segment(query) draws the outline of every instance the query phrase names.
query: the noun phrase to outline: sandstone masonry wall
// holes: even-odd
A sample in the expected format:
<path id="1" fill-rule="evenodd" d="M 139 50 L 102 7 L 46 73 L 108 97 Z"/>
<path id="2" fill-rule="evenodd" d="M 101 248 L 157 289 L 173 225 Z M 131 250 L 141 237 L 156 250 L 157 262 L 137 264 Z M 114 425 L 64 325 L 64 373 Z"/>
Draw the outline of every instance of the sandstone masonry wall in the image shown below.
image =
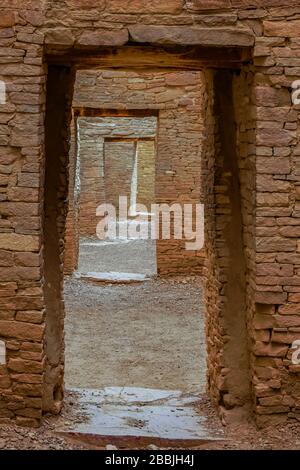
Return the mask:
<path id="1" fill-rule="evenodd" d="M 237 131 L 235 138 L 237 159 L 231 162 L 234 179 L 234 191 L 229 191 L 230 179 L 220 170 L 225 161 L 222 155 L 227 145 L 216 111 L 226 107 L 212 85 L 221 76 L 208 70 L 201 98 L 185 105 L 209 119 L 191 126 L 186 123 L 187 110 L 172 107 L 176 92 L 162 94 L 157 105 L 161 110 L 161 122 L 177 117 L 168 134 L 162 130 L 159 145 L 168 149 L 168 157 L 173 153 L 167 143 L 176 138 L 185 143 L 178 151 L 183 156 L 175 168 L 182 166 L 196 140 L 185 141 L 187 131 L 203 136 L 202 182 L 207 203 L 206 276 L 208 360 L 215 364 L 209 367 L 209 390 L 224 419 L 229 419 L 230 409 L 248 403 L 260 424 L 276 424 L 299 417 L 300 384 L 299 365 L 291 363 L 292 343 L 300 334 L 299 227 L 299 107 L 291 103 L 291 82 L 299 78 L 300 10 L 298 0 L 254 0 L 246 3 L 239 0 L 172 0 L 165 2 L 154 0 L 64 0 L 60 2 L 43 0 L 2 0 L 0 7 L 0 79 L 6 82 L 6 102 L 0 104 L 0 337 L 6 343 L 7 359 L 0 367 L 0 420 L 5 421 L 16 420 L 19 424 L 38 425 L 44 411 L 59 412 L 63 397 L 63 321 L 62 282 L 63 244 L 68 188 L 69 130 L 75 65 L 132 69 L 165 67 L 179 69 L 240 69 L 241 78 L 227 77 L 227 87 L 232 82 L 234 91 L 232 99 Z M 164 161 L 158 163 L 156 196 L 159 201 L 168 199 L 171 186 L 181 192 L 182 180 L 172 173 L 165 185 L 165 171 L 174 171 L 174 166 Z M 238 208 L 234 200 L 238 200 L 242 222 L 236 234 L 240 259 L 243 263 L 243 282 L 239 283 L 240 270 L 235 271 L 231 256 L 234 238 L 227 218 L 219 232 L 220 216 L 232 213 L 235 221 Z M 234 329 L 226 302 L 232 305 L 233 282 L 240 301 L 245 298 L 245 308 Z M 236 366 L 233 352 L 239 354 L 240 349 L 245 359 L 242 375 L 245 379 L 249 362 L 249 380 L 241 394 L 236 387 Z M 242 336 L 237 352 L 236 326 L 246 333 L 247 343 Z M 234 98 L 245 96 L 244 107 L 248 114 L 236 111 L 241 105 Z M 131 108 L 137 106 L 137 94 L 132 94 Z M 200 107 L 203 101 L 209 105 L 205 111 Z M 248 384 L 251 389 L 249 400 L 246 391 Z M 233 140 L 231 114 L 231 145 Z M 49 97 L 46 111 L 46 91 Z M 45 133 L 47 138 L 45 159 Z M 122 101 L 118 95 L 115 103 Z"/>
<path id="2" fill-rule="evenodd" d="M 144 204 L 150 212 L 151 204 L 155 202 L 155 178 L 156 156 L 156 145 L 154 140 L 152 141 L 140 141 L 137 143 L 138 161 L 138 189 L 137 200 L 138 204 Z"/>

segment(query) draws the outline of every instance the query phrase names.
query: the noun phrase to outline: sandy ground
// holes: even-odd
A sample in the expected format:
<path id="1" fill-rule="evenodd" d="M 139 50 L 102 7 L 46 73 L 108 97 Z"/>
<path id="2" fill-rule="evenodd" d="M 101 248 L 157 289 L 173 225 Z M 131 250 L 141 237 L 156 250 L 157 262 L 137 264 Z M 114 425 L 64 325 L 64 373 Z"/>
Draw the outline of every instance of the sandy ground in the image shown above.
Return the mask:
<path id="1" fill-rule="evenodd" d="M 79 261 L 78 272 L 84 274 L 88 272 L 117 272 L 138 273 L 150 276 L 156 275 L 157 271 L 156 258 L 156 242 L 152 240 L 119 240 L 121 239 L 103 241 L 92 237 L 81 237 L 80 244 Z"/>
<path id="2" fill-rule="evenodd" d="M 196 392 L 204 392 L 206 376 L 206 360 L 204 330 L 204 313 L 202 300 L 201 279 L 196 277 L 185 279 L 153 279 L 139 284 L 121 285 L 92 284 L 78 279 L 70 278 L 65 281 L 66 318 L 65 322 L 66 338 L 66 386 L 70 388 L 74 387 L 89 388 L 102 388 L 106 386 L 132 386 Z"/>
<path id="3" fill-rule="evenodd" d="M 222 441 L 209 443 L 199 446 L 198 450 L 291 449 L 300 449 L 300 423 L 292 421 L 287 425 L 257 430 L 253 422 L 223 428 L 216 412 L 205 393 L 205 359 L 204 314 L 201 291 L 201 282 L 200 278 L 154 279 L 141 284 L 127 285 L 99 285 L 68 277 L 65 284 L 66 316 L 66 387 L 81 387 L 100 388 L 106 386 L 130 386 L 180 390 L 199 394 L 199 414 L 207 419 L 211 433 L 223 437 Z M 44 416 L 40 429 L 31 429 L 0 423 L 0 450 L 39 450 L 104 449 L 84 442 L 73 440 L 59 432 L 66 425 L 83 421 L 76 393 L 67 391 L 61 416 Z M 106 254 L 102 265 L 98 266 L 93 247 L 86 248 L 84 269 L 110 271 L 153 273 L 153 252 L 143 244 L 130 243 L 126 248 L 140 257 L 132 259 L 123 256 L 125 246 L 102 245 Z M 149 449 L 156 449 L 152 444 Z"/>

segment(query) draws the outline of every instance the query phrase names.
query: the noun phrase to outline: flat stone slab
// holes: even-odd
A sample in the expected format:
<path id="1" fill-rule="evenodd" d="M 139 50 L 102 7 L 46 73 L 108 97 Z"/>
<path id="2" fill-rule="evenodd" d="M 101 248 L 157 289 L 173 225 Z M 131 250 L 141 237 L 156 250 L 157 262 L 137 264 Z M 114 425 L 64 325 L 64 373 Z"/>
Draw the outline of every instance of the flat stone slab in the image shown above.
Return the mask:
<path id="1" fill-rule="evenodd" d="M 75 409 L 84 416 L 80 422 L 71 423 L 58 431 L 60 433 L 66 433 L 71 437 L 96 445 L 103 445 L 112 444 L 116 446 L 142 447 L 146 445 L 153 444 L 160 446 L 188 447 L 223 439 L 221 431 L 219 435 L 212 435 L 208 428 L 207 419 L 199 414 L 197 407 L 198 397 L 185 394 L 179 391 L 171 391 L 141 388 L 122 387 L 109 387 L 102 390 L 84 389 L 71 389 L 78 398 Z"/>
<path id="2" fill-rule="evenodd" d="M 88 272 L 88 273 L 76 275 L 82 279 L 91 281 L 95 282 L 112 283 L 124 284 L 133 283 L 146 282 L 144 281 L 150 280 L 150 277 L 144 274 L 135 273 L 105 272 Z"/>
<path id="3" fill-rule="evenodd" d="M 138 24 L 129 26 L 129 32 L 131 40 L 138 43 L 171 44 L 186 45 L 194 45 L 216 47 L 246 47 L 253 46 L 254 42 L 254 34 L 250 29 L 246 29 L 227 27 L 209 28 L 205 27 L 183 26 L 167 26 L 153 25 Z"/>

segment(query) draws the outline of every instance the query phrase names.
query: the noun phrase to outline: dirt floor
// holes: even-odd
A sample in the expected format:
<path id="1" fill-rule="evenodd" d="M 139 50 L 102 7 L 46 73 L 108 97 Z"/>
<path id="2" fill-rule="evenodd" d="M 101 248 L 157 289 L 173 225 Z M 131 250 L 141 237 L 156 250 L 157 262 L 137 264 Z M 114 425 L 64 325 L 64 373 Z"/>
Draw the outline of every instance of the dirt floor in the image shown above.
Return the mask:
<path id="1" fill-rule="evenodd" d="M 68 437 L 64 437 L 58 432 L 63 423 L 68 423 L 75 419 L 77 404 L 76 399 L 72 393 L 67 393 L 63 410 L 61 416 L 45 416 L 42 425 L 39 429 L 33 429 L 23 428 L 12 425 L 8 425 L 0 424 L 0 450 L 60 450 L 105 449 L 106 447 L 95 446 L 72 439 Z M 211 443 L 207 443 L 196 448 L 194 450 L 276 450 L 284 449 L 287 450 L 300 450 L 300 423 L 294 421 L 285 426 L 274 426 L 261 430 L 257 430 L 253 423 L 245 424 L 235 427 L 229 427 L 223 428 L 221 441 Z M 208 418 L 212 432 L 218 432 L 221 426 L 215 411 L 211 405 L 207 396 L 204 395 L 200 397 L 200 403 L 199 412 Z M 146 449 L 154 450 L 159 448 L 154 445 L 148 445 Z"/>
<path id="2" fill-rule="evenodd" d="M 132 386 L 187 391 L 200 393 L 205 391 L 206 369 L 206 360 L 204 330 L 205 323 L 202 296 L 201 279 L 196 277 L 188 278 L 152 279 L 146 282 L 126 285 L 104 284 L 95 284 L 75 278 L 68 278 L 65 283 L 66 318 L 65 322 L 66 338 L 66 388 L 80 387 L 85 388 L 103 388 L 107 386 Z"/>
<path id="3" fill-rule="evenodd" d="M 157 273 L 156 254 L 156 240 L 118 239 L 112 240 L 100 240 L 94 237 L 81 237 L 80 242 L 79 261 L 78 272 L 84 274 L 91 272 L 111 272 L 138 273 L 153 277 Z"/>
<path id="4" fill-rule="evenodd" d="M 23 428 L 1 422 L 0 427 L 0 450 L 70 450 L 111 448 L 112 442 L 108 447 L 77 439 L 61 432 L 62 428 L 82 423 L 85 417 L 81 412 L 79 400 L 76 392 L 67 390 L 71 387 L 83 387 L 100 388 L 106 386 L 130 386 L 166 389 L 176 389 L 197 394 L 199 398 L 197 406 L 200 416 L 206 419 L 210 434 L 215 435 L 220 440 L 196 446 L 193 450 L 239 450 L 300 449 L 300 424 L 295 420 L 286 425 L 279 425 L 260 430 L 256 428 L 253 422 L 243 423 L 236 426 L 223 427 L 205 392 L 205 354 L 204 331 L 204 311 L 201 299 L 201 280 L 197 278 L 179 278 L 152 280 L 140 284 L 128 285 L 97 285 L 78 279 L 68 278 L 65 285 L 67 314 L 66 321 L 66 393 L 63 410 L 60 416 L 45 416 L 39 429 Z M 152 450 L 160 448 L 152 444 L 144 448 Z"/>

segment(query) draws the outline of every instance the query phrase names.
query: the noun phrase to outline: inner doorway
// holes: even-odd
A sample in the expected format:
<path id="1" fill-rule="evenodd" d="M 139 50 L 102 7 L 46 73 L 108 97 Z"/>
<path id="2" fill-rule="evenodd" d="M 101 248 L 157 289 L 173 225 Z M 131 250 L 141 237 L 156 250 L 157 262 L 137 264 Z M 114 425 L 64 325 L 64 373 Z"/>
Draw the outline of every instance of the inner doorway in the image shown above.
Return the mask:
<path id="1" fill-rule="evenodd" d="M 182 270 L 179 263 L 171 274 L 157 276 L 157 240 L 150 239 L 150 227 L 151 206 L 157 202 L 159 194 L 158 179 L 163 179 L 169 190 L 159 202 L 187 202 L 197 198 L 199 194 L 201 140 L 198 135 L 202 128 L 201 99 L 203 84 L 201 72 L 153 73 L 90 71 L 78 72 L 75 83 L 70 158 L 70 181 L 69 212 L 67 220 L 65 264 L 69 267 L 72 244 L 78 243 L 78 259 L 65 281 L 66 321 L 66 388 L 101 389 L 108 387 L 135 387 L 178 391 L 195 394 L 205 393 L 206 368 L 204 304 L 201 279 L 202 258 L 199 253 L 185 253 L 176 239 L 163 240 L 164 245 L 159 247 L 164 264 L 180 257 L 185 263 L 191 255 L 198 256 L 199 263 L 196 269 Z M 104 213 L 99 208 L 103 204 L 113 205 L 117 219 L 116 230 L 101 239 L 96 229 Z M 128 200 L 128 220 L 120 219 L 120 196 Z M 149 239 L 139 239 L 139 233 L 144 224 L 148 225 Z M 129 224 L 125 237 L 121 224 Z M 142 99 L 146 109 L 136 109 Z"/>
<path id="2" fill-rule="evenodd" d="M 73 209 L 77 214 L 79 252 L 77 273 L 85 277 L 116 281 L 121 280 L 140 280 L 157 274 L 156 251 L 156 242 L 150 239 L 140 238 L 140 223 L 146 229 L 148 212 L 155 198 L 155 162 L 157 123 L 157 116 L 147 117 L 103 117 L 77 118 L 78 149 L 75 181 L 76 179 L 74 200 L 78 206 Z M 98 225 L 106 211 L 110 212 L 111 219 L 108 227 Z M 111 227 L 109 233 L 104 233 L 102 229 Z M 138 226 L 137 216 L 143 217 Z M 127 230 L 127 212 L 130 219 Z M 120 213 L 120 201 L 124 208 Z M 69 233 L 73 239 L 75 234 Z"/>

